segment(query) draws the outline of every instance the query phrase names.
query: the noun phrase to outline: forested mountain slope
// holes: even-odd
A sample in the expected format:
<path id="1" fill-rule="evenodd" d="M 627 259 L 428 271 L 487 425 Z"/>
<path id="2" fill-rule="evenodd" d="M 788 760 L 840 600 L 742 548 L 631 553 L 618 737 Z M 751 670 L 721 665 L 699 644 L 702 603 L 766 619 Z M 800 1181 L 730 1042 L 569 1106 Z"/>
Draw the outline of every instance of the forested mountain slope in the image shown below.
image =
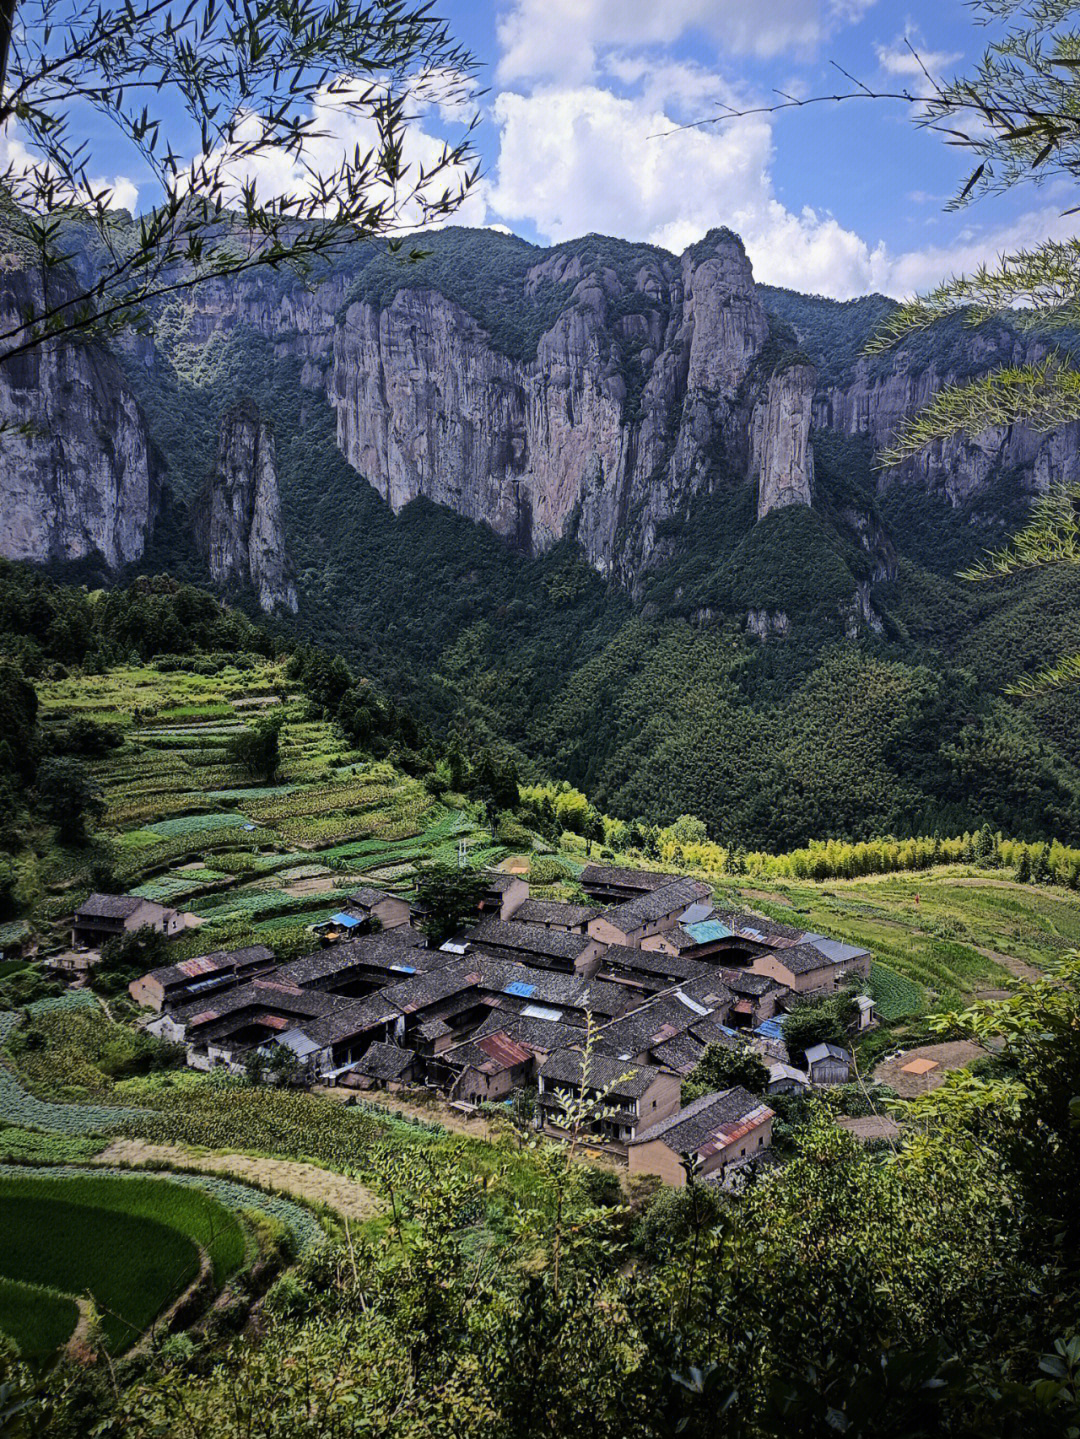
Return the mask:
<path id="1" fill-rule="evenodd" d="M 894 473 L 874 469 L 874 450 L 937 386 L 1038 348 L 1006 327 L 977 337 L 961 325 L 920 337 L 880 360 L 861 359 L 860 348 L 891 303 L 878 296 L 844 305 L 755 285 L 738 237 L 717 230 L 682 256 L 595 235 L 545 251 L 497 232 L 449 229 L 425 238 L 426 258 L 410 266 L 374 246 L 303 284 L 284 273 L 203 287 L 157 313 L 150 336 L 126 341 L 108 375 L 114 402 L 141 415 L 148 464 L 165 496 L 156 524 L 147 520 L 136 567 L 218 582 L 232 598 L 286 613 L 297 598 L 297 626 L 342 651 L 428 718 L 508 743 L 538 769 L 584 785 L 606 809 L 656 820 L 697 812 L 720 838 L 752 844 L 796 844 L 816 835 L 962 828 L 985 820 L 1019 834 L 1074 833 L 1080 813 L 1080 706 L 1068 695 L 1024 703 L 1000 697 L 1005 681 L 1080 643 L 1079 582 L 1065 571 L 975 587 L 956 580 L 956 569 L 1023 520 L 1031 496 L 1073 472 L 1080 447 L 1074 426 L 1044 438 L 1018 429 L 944 447 Z M 82 576 L 110 577 L 94 547 L 56 546 L 45 533 L 31 558 L 82 558 Z M 50 499 L 70 533 L 70 509 L 93 505 L 87 478 Z M 25 417 L 34 395 L 8 387 L 8 410 Z M 241 522 L 207 523 L 238 508 Z"/>

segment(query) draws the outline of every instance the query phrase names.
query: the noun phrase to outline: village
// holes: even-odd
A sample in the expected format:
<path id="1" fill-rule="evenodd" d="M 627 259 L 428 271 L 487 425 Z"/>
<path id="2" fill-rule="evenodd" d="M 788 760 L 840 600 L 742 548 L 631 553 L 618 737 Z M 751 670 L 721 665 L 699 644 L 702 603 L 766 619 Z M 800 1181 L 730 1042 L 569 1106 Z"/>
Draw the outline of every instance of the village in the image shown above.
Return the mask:
<path id="1" fill-rule="evenodd" d="M 850 987 L 858 1029 L 875 1024 L 874 1003 L 864 991 L 871 958 L 867 950 L 753 914 L 718 911 L 706 883 L 683 875 L 588 864 L 579 876 L 584 902 L 532 898 L 526 876 L 501 870 L 485 871 L 475 919 L 438 948 L 430 947 L 418 903 L 377 888 L 358 888 L 328 920 L 312 927 L 318 948 L 282 964 L 266 944 L 206 953 L 144 974 L 129 985 L 148 1033 L 184 1046 L 190 1067 L 252 1073 L 285 1049 L 293 1081 L 345 1091 L 426 1092 L 467 1113 L 530 1093 L 536 1128 L 565 1138 L 564 1110 L 575 1101 L 586 1140 L 635 1172 L 683 1186 L 689 1162 L 700 1178 L 724 1184 L 743 1167 L 770 1158 L 774 1114 L 767 1095 L 845 1083 L 853 1076 L 852 1053 L 840 1045 L 822 1043 L 793 1055 L 783 1040 L 787 1012 Z M 184 915 L 138 896 L 93 894 L 74 912 L 71 941 L 82 950 L 148 927 L 168 937 L 183 931 Z M 734 1085 L 681 1104 L 682 1086 L 710 1045 L 756 1053 L 769 1074 L 765 1097 Z"/>

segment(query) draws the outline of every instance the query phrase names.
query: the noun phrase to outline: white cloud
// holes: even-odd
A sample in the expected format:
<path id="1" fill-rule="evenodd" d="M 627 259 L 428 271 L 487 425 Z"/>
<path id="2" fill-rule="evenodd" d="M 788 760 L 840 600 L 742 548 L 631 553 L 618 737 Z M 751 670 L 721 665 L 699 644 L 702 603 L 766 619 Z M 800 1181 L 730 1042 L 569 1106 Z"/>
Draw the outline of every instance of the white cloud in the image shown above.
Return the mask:
<path id="1" fill-rule="evenodd" d="M 23 203 L 32 204 L 37 182 L 33 178 L 34 169 L 41 164 L 41 159 L 27 146 L 14 122 L 0 130 L 0 174 L 6 177 L 16 197 Z M 111 210 L 125 209 L 135 212 L 138 200 L 138 187 L 127 176 L 117 175 L 112 177 L 98 176 L 90 178 L 89 182 L 96 196 L 107 190 L 104 202 L 105 208 Z M 76 202 L 80 204 L 83 197 L 75 196 Z"/>
<path id="2" fill-rule="evenodd" d="M 929 49 L 918 32 L 913 30 L 910 34 L 899 36 L 889 45 L 878 43 L 875 48 L 880 66 L 888 75 L 925 80 L 925 71 L 937 81 L 963 57 L 962 52 L 951 52 Z"/>
<path id="3" fill-rule="evenodd" d="M 719 127 L 672 131 L 672 119 L 651 94 L 647 99 L 626 99 L 595 85 L 569 88 L 545 87 L 528 96 L 506 91 L 495 100 L 494 117 L 501 131 L 499 162 L 489 198 L 493 210 L 511 221 L 531 221 L 543 235 L 560 242 L 594 230 L 657 244 L 678 253 L 714 226 L 727 225 L 743 237 L 760 280 L 843 297 L 864 292 L 872 284 L 880 253 L 831 217 L 808 209 L 794 215 L 774 195 L 770 174 L 773 149 L 772 128 L 766 116 L 744 117 Z"/>
<path id="4" fill-rule="evenodd" d="M 500 83 L 545 79 L 575 84 L 594 76 L 601 49 L 671 44 L 686 35 L 700 34 L 729 54 L 749 54 L 766 59 L 784 52 L 812 50 L 841 26 L 857 20 L 875 0 L 755 0 L 651 0 L 516 0 L 498 22 L 498 38 L 502 53 L 497 72 Z"/>
<path id="5" fill-rule="evenodd" d="M 1080 230 L 1080 222 L 1047 207 L 994 230 L 969 226 L 947 244 L 894 252 L 881 240 L 870 241 L 829 214 L 806 208 L 794 213 L 777 198 L 772 182 L 773 134 L 768 116 L 747 116 L 716 127 L 676 130 L 654 73 L 640 98 L 616 95 L 598 85 L 544 86 L 527 95 L 506 90 L 496 98 L 492 115 L 500 132 L 499 159 L 487 199 L 494 217 L 531 226 L 556 243 L 594 231 L 653 243 L 677 253 L 715 227 L 725 224 L 742 236 L 759 281 L 844 299 L 878 290 L 901 297 L 1012 248 Z M 723 94 L 721 83 L 713 77 L 714 91 Z"/>

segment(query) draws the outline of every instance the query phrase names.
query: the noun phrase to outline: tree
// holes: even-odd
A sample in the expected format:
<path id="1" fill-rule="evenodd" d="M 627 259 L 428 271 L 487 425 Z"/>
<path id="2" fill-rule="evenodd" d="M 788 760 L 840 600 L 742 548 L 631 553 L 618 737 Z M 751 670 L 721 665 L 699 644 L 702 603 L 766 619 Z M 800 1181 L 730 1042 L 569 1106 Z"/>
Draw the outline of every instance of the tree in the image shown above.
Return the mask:
<path id="1" fill-rule="evenodd" d="M 97 819 L 104 813 L 105 805 L 100 788 L 84 763 L 72 757 L 52 757 L 42 761 L 37 770 L 36 787 L 39 807 L 47 820 L 54 824 L 61 839 L 73 843 L 85 843 L 87 819 Z"/>
<path id="2" fill-rule="evenodd" d="M 239 1 L 174 7 L 169 0 L 106 1 L 99 7 L 68 0 L 0 0 L 0 127 L 13 126 L 29 157 L 11 159 L 0 179 L 7 242 L 26 259 L 27 294 L 0 327 L 0 365 L 55 336 L 104 335 L 146 324 L 154 303 L 219 277 L 290 267 L 303 272 L 361 242 L 451 216 L 478 178 L 471 136 L 475 120 L 464 120 L 460 141 L 442 146 L 416 134 L 416 117 L 430 106 L 470 107 L 475 63 L 423 0 L 284 0 L 252 7 Z M 88 136 L 104 130 L 118 136 L 121 156 L 151 178 L 153 205 L 135 220 L 114 208 L 120 197 L 108 183 L 93 178 L 107 167 Z M 287 173 L 277 188 L 268 189 L 258 177 L 268 161 Z M 89 262 L 78 274 L 64 263 L 75 253 Z"/>
<path id="3" fill-rule="evenodd" d="M 279 1087 L 291 1087 L 301 1081 L 303 1068 L 299 1057 L 293 1049 L 279 1042 L 272 1045 L 267 1065 L 267 1073 Z"/>
<path id="4" fill-rule="evenodd" d="M 766 1092 L 769 1078 L 768 1070 L 758 1055 L 744 1043 L 729 1047 L 711 1042 L 682 1085 L 682 1098 L 684 1105 L 706 1094 L 739 1086 L 753 1094 L 762 1095 Z"/>
<path id="5" fill-rule="evenodd" d="M 431 863 L 418 875 L 416 883 L 417 900 L 424 912 L 421 927 L 431 943 L 437 946 L 453 935 L 467 921 L 476 919 L 479 904 L 486 888 L 486 880 L 478 871 L 443 863 Z"/>
<path id="6" fill-rule="evenodd" d="M 152 970 L 168 964 L 168 940 L 162 932 L 150 926 L 144 926 L 136 931 L 126 931 L 108 940 L 102 947 L 100 964 L 95 967 L 93 974 L 94 987 L 106 994 L 120 993 L 131 981 Z"/>
<path id="7" fill-rule="evenodd" d="M 280 709 L 271 715 L 264 715 L 252 725 L 242 730 L 230 743 L 228 753 L 230 762 L 239 765 L 249 774 L 269 783 L 276 774 L 280 759 L 280 739 L 285 721 L 284 711 Z"/>
<path id="8" fill-rule="evenodd" d="M 804 1056 L 807 1049 L 821 1043 L 846 1044 L 848 1027 L 855 1016 L 854 989 L 843 989 L 828 997 L 801 1004 L 791 1010 L 784 1019 L 784 1039 L 791 1057 Z"/>

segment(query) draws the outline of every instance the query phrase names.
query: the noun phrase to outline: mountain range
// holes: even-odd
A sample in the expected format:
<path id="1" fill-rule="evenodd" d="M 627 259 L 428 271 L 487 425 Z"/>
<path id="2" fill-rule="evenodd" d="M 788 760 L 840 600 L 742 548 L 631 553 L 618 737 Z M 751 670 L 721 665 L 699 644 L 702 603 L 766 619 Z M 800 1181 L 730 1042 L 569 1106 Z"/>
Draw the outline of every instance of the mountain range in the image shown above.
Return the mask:
<path id="1" fill-rule="evenodd" d="M 844 304 L 757 285 L 739 238 L 718 228 L 681 255 L 596 235 L 545 250 L 499 232 L 450 228 L 426 236 L 417 262 L 371 244 L 306 277 L 270 271 L 204 284 L 157 308 L 148 330 L 106 347 L 56 343 L 0 367 L 2 553 L 97 583 L 149 568 L 211 585 L 342 652 L 425 716 L 513 747 L 524 764 L 582 785 L 609 811 L 659 820 L 696 812 L 720 838 L 756 845 L 992 823 L 1021 834 L 1068 833 L 1080 817 L 1080 712 L 1069 692 L 1021 702 L 1002 697 L 1003 683 L 1080 645 L 1079 582 L 1064 570 L 972 587 L 955 572 L 1022 522 L 1032 497 L 1077 473 L 1080 427 L 1042 435 L 1017 427 L 939 444 L 899 469 L 877 469 L 874 454 L 936 390 L 998 365 L 1040 357 L 1043 343 L 1008 325 L 941 325 L 874 359 L 862 351 L 893 303 L 877 295 Z M 24 305 L 35 281 L 12 252 L 0 274 L 0 309 Z M 88 246 L 76 266 L 93 270 Z"/>

